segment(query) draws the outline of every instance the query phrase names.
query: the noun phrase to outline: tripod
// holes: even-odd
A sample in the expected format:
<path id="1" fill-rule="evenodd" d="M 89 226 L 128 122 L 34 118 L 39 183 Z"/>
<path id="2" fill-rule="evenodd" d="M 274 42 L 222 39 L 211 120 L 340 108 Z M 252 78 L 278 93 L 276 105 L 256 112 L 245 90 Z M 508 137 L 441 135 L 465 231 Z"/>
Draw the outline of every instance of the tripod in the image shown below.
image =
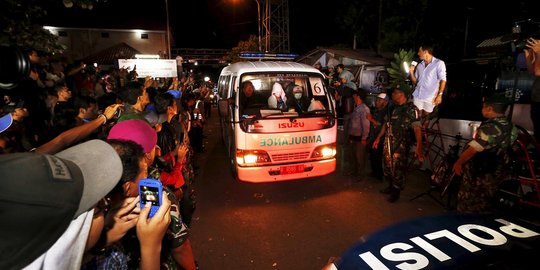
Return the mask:
<path id="1" fill-rule="evenodd" d="M 434 169 L 430 179 L 430 188 L 409 200 L 412 201 L 425 195 L 428 196 L 443 207 L 447 209 L 453 209 L 455 206 L 455 196 L 457 191 L 457 187 L 459 183 L 458 179 L 453 172 L 453 165 L 459 157 L 459 152 L 461 148 L 460 142 L 462 138 L 460 134 L 452 136 L 457 141 L 456 144 L 449 146 L 449 152 L 444 155 L 441 160 Z M 431 193 L 435 191 L 439 193 L 439 198 L 436 197 Z M 442 200 L 445 196 L 448 198 L 445 204 Z M 441 133 L 440 136 L 450 136 Z"/>

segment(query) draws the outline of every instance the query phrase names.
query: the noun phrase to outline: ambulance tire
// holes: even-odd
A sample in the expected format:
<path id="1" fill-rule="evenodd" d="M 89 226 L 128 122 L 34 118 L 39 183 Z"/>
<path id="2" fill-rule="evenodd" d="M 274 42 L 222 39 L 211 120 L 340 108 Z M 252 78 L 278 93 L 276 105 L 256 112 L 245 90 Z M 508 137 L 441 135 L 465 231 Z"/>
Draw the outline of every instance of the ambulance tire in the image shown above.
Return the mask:
<path id="1" fill-rule="evenodd" d="M 225 123 L 224 122 L 224 118 L 220 118 L 220 129 L 221 139 L 223 144 L 226 144 L 226 140 L 227 138 L 225 133 L 226 133 L 225 129 L 224 128 Z"/>
<path id="2" fill-rule="evenodd" d="M 235 154 L 236 148 L 235 143 L 233 138 L 229 137 L 229 141 L 228 146 L 229 144 L 229 150 L 230 170 L 233 180 L 238 180 L 238 177 L 236 167 L 237 166 L 236 161 L 236 152 Z"/>

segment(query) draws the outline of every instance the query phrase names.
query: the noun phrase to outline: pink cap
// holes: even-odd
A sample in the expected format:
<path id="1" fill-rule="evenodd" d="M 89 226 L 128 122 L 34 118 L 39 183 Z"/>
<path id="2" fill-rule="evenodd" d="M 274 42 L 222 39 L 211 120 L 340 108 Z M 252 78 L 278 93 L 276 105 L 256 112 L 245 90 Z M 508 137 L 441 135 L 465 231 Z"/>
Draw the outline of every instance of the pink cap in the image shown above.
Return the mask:
<path id="1" fill-rule="evenodd" d="M 132 141 L 142 146 L 145 153 L 150 153 L 155 146 L 157 142 L 157 136 L 156 132 L 146 121 L 142 120 L 134 119 L 119 122 L 112 127 L 107 138 L 108 139 L 127 140 Z"/>

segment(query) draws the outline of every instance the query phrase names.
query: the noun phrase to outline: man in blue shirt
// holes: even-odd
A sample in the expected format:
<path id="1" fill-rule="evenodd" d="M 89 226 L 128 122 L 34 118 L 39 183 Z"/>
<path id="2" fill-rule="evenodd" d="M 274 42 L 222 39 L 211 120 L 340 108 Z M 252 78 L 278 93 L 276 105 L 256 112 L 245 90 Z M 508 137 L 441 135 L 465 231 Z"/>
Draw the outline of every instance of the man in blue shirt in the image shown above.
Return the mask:
<path id="1" fill-rule="evenodd" d="M 353 93 L 353 98 L 355 103 L 355 107 L 351 115 L 350 127 L 348 131 L 348 137 L 351 154 L 349 160 L 351 161 L 349 174 L 357 178 L 357 181 L 361 181 L 364 176 L 364 172 L 366 161 L 367 153 L 366 149 L 367 141 L 370 129 L 370 123 L 368 119 L 371 111 L 364 101 L 368 95 L 364 89 L 359 89 L 359 91 Z"/>

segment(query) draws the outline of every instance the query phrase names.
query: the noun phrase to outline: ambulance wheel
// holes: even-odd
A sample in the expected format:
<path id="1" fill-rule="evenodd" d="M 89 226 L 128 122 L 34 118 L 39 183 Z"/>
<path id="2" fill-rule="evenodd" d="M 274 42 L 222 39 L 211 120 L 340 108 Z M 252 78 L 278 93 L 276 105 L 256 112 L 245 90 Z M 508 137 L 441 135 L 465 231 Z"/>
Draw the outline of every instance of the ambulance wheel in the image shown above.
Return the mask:
<path id="1" fill-rule="evenodd" d="M 236 161 L 236 149 L 234 141 L 233 142 L 231 138 L 229 138 L 229 151 L 230 169 L 231 175 L 233 179 L 234 180 L 238 180 L 237 172 L 236 167 L 237 166 Z"/>

